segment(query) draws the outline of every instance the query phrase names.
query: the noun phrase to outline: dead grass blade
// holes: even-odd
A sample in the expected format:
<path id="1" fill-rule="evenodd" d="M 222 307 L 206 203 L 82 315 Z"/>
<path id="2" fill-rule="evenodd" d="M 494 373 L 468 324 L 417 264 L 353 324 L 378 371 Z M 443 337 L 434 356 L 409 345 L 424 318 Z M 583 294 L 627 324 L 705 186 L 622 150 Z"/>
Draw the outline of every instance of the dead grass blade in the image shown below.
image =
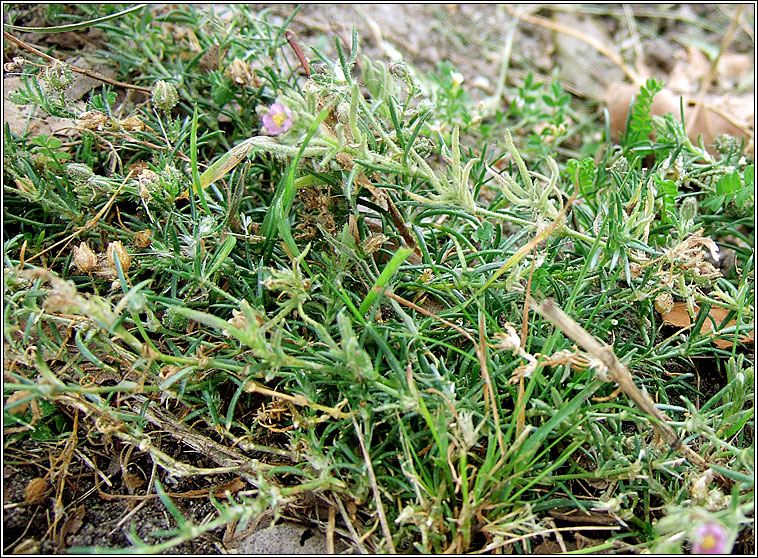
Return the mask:
<path id="1" fill-rule="evenodd" d="M 546 299 L 539 303 L 532 302 L 533 309 L 581 346 L 594 358 L 606 368 L 609 376 L 639 409 L 654 418 L 653 427 L 672 448 L 682 453 L 689 461 L 703 470 L 709 469 L 709 463 L 681 441 L 675 431 L 668 423 L 667 418 L 655 405 L 648 395 L 635 385 L 631 374 L 625 365 L 618 360 L 611 347 L 597 340 L 575 321 L 565 313 L 551 299 Z M 717 477 L 721 478 L 724 483 L 731 485 L 731 481 L 714 471 Z"/>

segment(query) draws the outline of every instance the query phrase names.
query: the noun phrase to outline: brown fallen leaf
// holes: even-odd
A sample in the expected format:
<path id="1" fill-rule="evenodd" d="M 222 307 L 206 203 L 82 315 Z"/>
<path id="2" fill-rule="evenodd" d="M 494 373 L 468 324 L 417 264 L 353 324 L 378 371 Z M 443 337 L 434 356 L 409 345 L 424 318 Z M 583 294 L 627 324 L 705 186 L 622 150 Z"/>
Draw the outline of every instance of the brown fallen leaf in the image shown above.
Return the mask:
<path id="1" fill-rule="evenodd" d="M 693 322 L 687 310 L 687 306 L 685 302 L 675 302 L 673 309 L 669 312 L 661 315 L 665 324 L 683 328 L 687 328 L 691 326 Z M 729 311 L 720 307 L 712 306 L 708 314 L 716 324 L 721 324 L 726 317 Z M 732 347 L 734 343 L 730 340 L 713 338 L 713 344 L 720 349 L 728 349 Z M 746 344 L 752 344 L 754 341 L 754 331 L 750 332 L 739 337 L 739 341 Z M 713 325 L 711 319 L 706 318 L 701 329 L 701 333 L 710 333 L 713 329 Z M 736 319 L 729 322 L 726 327 L 736 325 Z M 699 307 L 695 305 L 695 311 L 699 313 Z"/>
<path id="2" fill-rule="evenodd" d="M 618 140 L 625 129 L 630 104 L 635 96 L 639 94 L 640 88 L 634 85 L 616 82 L 609 85 L 606 91 L 605 100 L 610 118 L 611 136 L 614 141 Z M 661 116 L 672 112 L 676 117 L 679 113 L 679 98 L 667 89 L 663 89 L 654 96 L 650 114 Z"/>
<path id="3" fill-rule="evenodd" d="M 76 534 L 81 529 L 86 511 L 84 505 L 81 505 L 69 513 L 70 515 L 61 528 L 59 538 L 59 546 L 63 549 L 66 545 L 66 538 L 70 535 Z"/>
<path id="4" fill-rule="evenodd" d="M 715 153 L 711 146 L 719 135 L 728 134 L 739 139 L 745 138 L 745 153 L 751 152 L 753 147 L 752 123 L 754 118 L 754 95 L 748 94 L 739 96 L 731 95 L 706 95 L 704 107 L 698 112 L 693 99 L 685 99 L 684 105 L 685 121 L 688 126 L 688 136 L 693 143 L 697 143 L 699 135 L 708 150 Z M 639 94 L 639 86 L 621 83 L 611 83 L 606 90 L 605 100 L 609 114 L 612 140 L 618 141 L 625 129 L 629 107 L 634 97 Z M 664 88 L 654 96 L 650 114 L 657 116 L 662 116 L 671 113 L 676 120 L 680 121 L 680 96 L 668 88 Z M 691 123 L 696 114 L 698 119 Z"/>

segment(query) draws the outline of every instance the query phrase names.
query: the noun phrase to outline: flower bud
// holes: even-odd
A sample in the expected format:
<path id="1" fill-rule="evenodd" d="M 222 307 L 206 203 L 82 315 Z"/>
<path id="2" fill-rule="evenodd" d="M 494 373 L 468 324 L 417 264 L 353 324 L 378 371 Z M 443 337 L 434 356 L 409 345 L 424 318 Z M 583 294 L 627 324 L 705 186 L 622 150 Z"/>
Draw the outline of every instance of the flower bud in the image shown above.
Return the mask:
<path id="1" fill-rule="evenodd" d="M 683 221 L 693 221 L 697 215 L 698 211 L 698 207 L 697 200 L 693 197 L 686 197 L 682 202 L 680 210 L 680 215 Z"/>
<path id="2" fill-rule="evenodd" d="M 85 183 L 94 176 L 93 170 L 85 164 L 79 163 L 71 163 L 66 166 L 66 172 L 69 177 L 74 183 L 79 184 Z"/>
<path id="3" fill-rule="evenodd" d="M 91 273 L 97 266 L 97 257 L 94 251 L 90 248 L 86 242 L 81 242 L 79 247 L 74 247 L 73 262 L 75 267 L 82 273 Z"/>
<path id="4" fill-rule="evenodd" d="M 434 151 L 435 145 L 433 140 L 425 136 L 418 136 L 415 141 L 413 146 L 416 151 L 420 157 L 425 158 L 429 157 Z"/>
<path id="5" fill-rule="evenodd" d="M 722 156 L 726 156 L 732 153 L 739 153 L 740 149 L 742 146 L 741 140 L 728 134 L 719 134 L 714 141 L 714 147 Z"/>
<path id="6" fill-rule="evenodd" d="M 163 325 L 168 329 L 178 332 L 185 332 L 190 320 L 185 316 L 179 313 L 176 306 L 171 306 L 164 313 L 162 321 Z"/>
<path id="7" fill-rule="evenodd" d="M 407 77 L 409 73 L 407 65 L 402 61 L 396 61 L 389 64 L 389 71 L 392 76 L 397 79 L 403 79 Z"/>
<path id="8" fill-rule="evenodd" d="M 609 171 L 613 171 L 619 174 L 619 176 L 623 178 L 629 171 L 631 167 L 628 161 L 625 157 L 619 157 L 611 166 L 606 169 Z"/>
<path id="9" fill-rule="evenodd" d="M 154 195 L 160 191 L 160 184 L 159 175 L 154 171 L 148 168 L 143 168 L 135 175 L 139 186 L 140 197 L 146 201 L 150 199 Z"/>
<path id="10" fill-rule="evenodd" d="M 43 81 L 53 90 L 57 91 L 61 91 L 65 89 L 73 83 L 73 74 L 68 65 L 56 60 L 52 65 L 47 67 L 43 72 L 42 77 Z"/>
<path id="11" fill-rule="evenodd" d="M 169 112 L 175 107 L 179 100 L 178 92 L 174 85 L 165 81 L 158 81 L 153 88 L 152 97 L 153 105 L 167 113 Z"/>
<path id="12" fill-rule="evenodd" d="M 110 242 L 107 248 L 107 253 L 108 261 L 115 270 L 116 266 L 114 253 L 117 254 L 121 267 L 124 272 L 128 270 L 131 262 L 131 258 L 122 245 L 121 241 Z"/>

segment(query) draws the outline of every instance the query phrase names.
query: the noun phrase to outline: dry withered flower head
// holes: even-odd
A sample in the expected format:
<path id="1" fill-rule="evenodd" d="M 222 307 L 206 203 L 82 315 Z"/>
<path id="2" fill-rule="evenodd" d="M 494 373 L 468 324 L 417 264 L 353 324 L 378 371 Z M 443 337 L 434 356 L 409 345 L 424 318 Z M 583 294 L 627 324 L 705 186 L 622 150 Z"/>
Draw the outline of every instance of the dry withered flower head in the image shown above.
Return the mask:
<path id="1" fill-rule="evenodd" d="M 89 273 L 95 270 L 97 266 L 97 256 L 94 251 L 90 248 L 86 242 L 81 242 L 79 246 L 73 248 L 73 262 L 78 271 L 85 273 Z"/>
<path id="2" fill-rule="evenodd" d="M 131 258 L 120 241 L 115 241 L 108 244 L 107 255 L 110 265 L 115 269 L 116 267 L 114 253 L 118 255 L 119 262 L 123 271 L 127 271 L 130 268 Z"/>

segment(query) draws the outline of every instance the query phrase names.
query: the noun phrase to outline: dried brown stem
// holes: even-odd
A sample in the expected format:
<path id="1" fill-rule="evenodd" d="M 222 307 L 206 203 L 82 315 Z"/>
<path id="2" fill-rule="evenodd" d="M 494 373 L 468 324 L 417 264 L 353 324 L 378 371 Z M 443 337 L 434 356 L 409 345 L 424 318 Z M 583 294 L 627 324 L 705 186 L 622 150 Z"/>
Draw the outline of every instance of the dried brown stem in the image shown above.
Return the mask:
<path id="1" fill-rule="evenodd" d="M 644 79 L 633 69 L 624 62 L 619 55 L 612 51 L 596 39 L 579 30 L 565 26 L 542 17 L 524 13 L 519 16 L 524 21 L 550 29 L 576 38 L 591 46 L 604 55 L 617 65 L 636 85 L 640 85 L 644 83 Z M 515 8 L 508 7 L 509 12 L 514 15 Z"/>
<path id="2" fill-rule="evenodd" d="M 83 69 L 67 64 L 70 69 L 75 72 L 100 81 L 119 87 L 138 90 L 150 95 L 152 94 L 152 89 L 122 82 L 114 80 L 91 71 Z M 24 49 L 51 62 L 61 61 L 47 54 L 24 42 L 3 30 L 3 35 L 9 40 Z"/>
<path id="3" fill-rule="evenodd" d="M 538 303 L 533 301 L 531 305 L 533 309 L 581 346 L 587 352 L 606 366 L 610 377 L 633 402 L 640 409 L 657 420 L 652 422 L 655 429 L 673 449 L 681 452 L 694 464 L 704 470 L 708 468 L 708 463 L 690 448 L 682 443 L 675 431 L 668 423 L 666 417 L 654 404 L 648 395 L 637 388 L 629 371 L 625 365 L 618 360 L 611 347 L 600 342 L 591 335 L 561 309 L 550 298 Z"/>
<path id="4" fill-rule="evenodd" d="M 308 61 L 298 43 L 296 39 L 296 34 L 290 30 L 285 31 L 285 36 L 296 55 L 302 66 L 308 78 L 312 77 Z"/>
<path id="5" fill-rule="evenodd" d="M 352 420 L 359 441 L 366 465 L 368 474 L 374 497 L 377 513 L 385 538 L 388 552 L 392 554 L 396 554 L 396 550 L 384 510 L 383 504 L 381 500 L 381 496 L 369 454 L 359 426 L 353 415 Z"/>

